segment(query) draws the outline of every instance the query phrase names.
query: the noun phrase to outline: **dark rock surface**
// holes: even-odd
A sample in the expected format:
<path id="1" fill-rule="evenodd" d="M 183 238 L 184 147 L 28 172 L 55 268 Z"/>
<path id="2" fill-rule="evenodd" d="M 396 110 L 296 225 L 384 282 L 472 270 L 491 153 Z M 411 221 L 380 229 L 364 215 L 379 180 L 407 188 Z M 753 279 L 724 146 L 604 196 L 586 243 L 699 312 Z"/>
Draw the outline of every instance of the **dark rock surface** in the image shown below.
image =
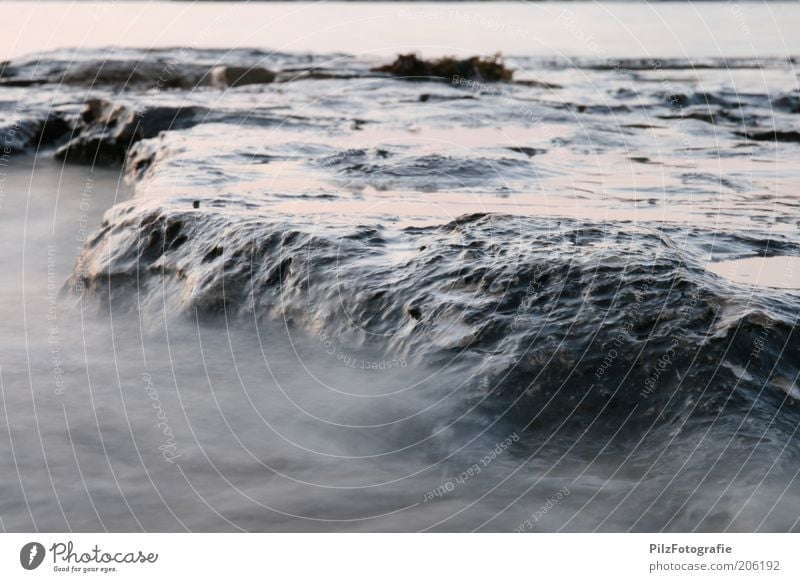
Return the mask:
<path id="1" fill-rule="evenodd" d="M 257 67 L 227 66 L 218 66 L 211 70 L 211 84 L 218 87 L 236 87 L 255 84 L 267 84 L 271 83 L 275 80 L 276 74 L 268 69 Z"/>
<path id="2" fill-rule="evenodd" d="M 123 105 L 111 103 L 105 100 L 93 99 L 88 102 L 75 129 L 72 139 L 56 151 L 56 158 L 73 162 L 111 164 L 123 162 L 129 148 L 139 140 L 156 137 L 161 131 L 185 129 L 193 126 L 202 121 L 207 111 L 200 107 L 176 107 L 160 106 L 137 110 Z"/>
<path id="3" fill-rule="evenodd" d="M 8 123 L 0 127 L 0 142 L 2 149 L 6 149 L 10 152 L 20 152 L 30 149 L 37 149 L 43 146 L 50 145 L 56 142 L 70 131 L 71 125 L 60 112 L 51 112 L 41 119 L 32 118 Z"/>

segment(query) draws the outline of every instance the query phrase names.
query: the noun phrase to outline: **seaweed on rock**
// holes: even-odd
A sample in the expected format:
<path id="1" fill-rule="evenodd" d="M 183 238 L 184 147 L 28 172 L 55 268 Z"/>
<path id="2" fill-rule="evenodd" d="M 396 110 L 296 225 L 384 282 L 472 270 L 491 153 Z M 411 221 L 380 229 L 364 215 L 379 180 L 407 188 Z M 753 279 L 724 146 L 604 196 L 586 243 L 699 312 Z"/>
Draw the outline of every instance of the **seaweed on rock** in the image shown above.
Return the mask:
<path id="1" fill-rule="evenodd" d="M 449 57 L 431 60 L 424 60 L 414 54 L 399 55 L 394 62 L 373 69 L 374 72 L 388 73 L 393 76 L 409 80 L 439 80 L 449 82 L 459 78 L 482 82 L 488 82 L 511 81 L 514 72 L 507 68 L 499 55 L 487 58 L 476 56 L 464 59 Z"/>

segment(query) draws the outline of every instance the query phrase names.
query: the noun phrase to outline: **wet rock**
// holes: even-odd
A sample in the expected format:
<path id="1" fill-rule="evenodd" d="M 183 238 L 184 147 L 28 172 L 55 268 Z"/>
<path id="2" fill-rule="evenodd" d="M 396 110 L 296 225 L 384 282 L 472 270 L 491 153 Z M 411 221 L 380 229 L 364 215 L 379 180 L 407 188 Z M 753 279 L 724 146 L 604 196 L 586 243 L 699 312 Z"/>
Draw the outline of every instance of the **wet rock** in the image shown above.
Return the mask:
<path id="1" fill-rule="evenodd" d="M 434 94 L 424 93 L 419 96 L 418 101 L 421 102 L 441 102 L 459 100 L 475 100 L 475 97 L 471 95 L 440 95 Z"/>
<path id="2" fill-rule="evenodd" d="M 26 119 L 15 122 L 11 122 L 0 126 L 0 144 L 14 152 L 20 152 L 30 149 L 51 145 L 67 134 L 71 129 L 69 122 L 58 112 L 52 112 L 43 119 Z"/>
<path id="3" fill-rule="evenodd" d="M 40 122 L 38 136 L 40 144 L 50 144 L 61 138 L 71 130 L 71 125 L 59 112 L 53 112 L 46 119 Z"/>
<path id="4" fill-rule="evenodd" d="M 51 79 L 51 81 L 72 85 L 109 85 L 118 87 L 135 86 L 149 86 L 160 89 L 173 88 L 191 88 L 199 84 L 207 72 L 207 67 L 164 60 L 110 60 L 82 62 L 70 65 L 59 79 Z"/>
<path id="5" fill-rule="evenodd" d="M 713 125 L 717 123 L 717 117 L 713 111 L 693 111 L 691 112 L 687 112 L 683 114 L 673 115 L 661 115 L 657 116 L 658 119 L 669 120 L 693 120 L 705 122 Z"/>
<path id="6" fill-rule="evenodd" d="M 542 155 L 548 151 L 544 149 L 524 146 L 512 146 L 505 149 L 525 155 L 529 157 L 533 157 L 537 155 Z"/>
<path id="7" fill-rule="evenodd" d="M 11 61 L 5 61 L 0 64 L 0 87 L 26 87 L 38 85 L 44 83 L 43 79 L 23 78 L 20 74 L 19 68 L 11 64 Z"/>
<path id="8" fill-rule="evenodd" d="M 229 87 L 237 87 L 255 84 L 267 84 L 271 83 L 275 80 L 276 74 L 268 69 L 257 67 L 227 66 L 218 66 L 211 70 L 211 84 L 215 86 L 224 88 Z"/>
<path id="9" fill-rule="evenodd" d="M 185 129 L 193 126 L 202 121 L 207 111 L 200 107 L 173 107 L 161 106 L 138 110 L 94 98 L 88 102 L 75 129 L 75 137 L 56 151 L 56 157 L 66 161 L 82 163 L 118 164 L 123 162 L 129 149 L 135 143 L 141 140 L 156 137 L 161 131 Z"/>
<path id="10" fill-rule="evenodd" d="M 133 184 L 138 180 L 142 179 L 147 172 L 156 164 L 159 156 L 165 155 L 163 144 L 162 140 L 143 140 L 135 143 L 126 153 L 123 174 L 126 182 Z"/>
<path id="11" fill-rule="evenodd" d="M 534 79 L 524 79 L 520 80 L 514 80 L 513 83 L 517 85 L 534 88 L 551 89 L 559 89 L 564 88 L 560 85 L 555 83 L 546 82 Z"/>
<path id="12" fill-rule="evenodd" d="M 407 308 L 407 312 L 413 319 L 417 320 L 421 320 L 422 314 L 421 309 L 417 306 L 410 306 Z"/>
<path id="13" fill-rule="evenodd" d="M 312 332 L 320 329 L 352 345 L 382 347 L 433 363 L 450 362 L 457 352 L 461 371 L 492 386 L 492 399 L 515 403 L 520 415 L 533 414 L 546 402 L 550 416 L 539 421 L 544 428 L 568 421 L 579 427 L 600 417 L 606 428 L 624 423 L 628 430 L 644 431 L 679 420 L 716 418 L 721 410 L 751 416 L 756 397 L 770 422 L 785 404 L 787 389 L 765 390 L 778 367 L 781 376 L 794 377 L 800 346 L 785 312 L 779 319 L 760 315 L 769 298 L 739 298 L 704 268 L 704 259 L 674 243 L 670 233 L 684 241 L 685 231 L 632 226 L 626 223 L 553 222 L 481 213 L 462 216 L 445 225 L 378 234 L 375 226 L 342 226 L 322 231 L 312 226 L 290 225 L 262 214 L 244 217 L 211 208 L 200 214 L 179 205 L 155 208 L 134 199 L 108 212 L 100 231 L 87 243 L 67 288 L 104 309 L 163 310 L 193 318 L 224 315 L 285 322 Z M 383 241 L 400 235 L 413 246 L 426 247 L 424 260 L 389 261 L 393 250 Z M 750 361 L 753 345 L 767 328 L 770 336 L 758 358 Z M 747 379 L 720 368 L 720 359 L 736 369 L 748 367 Z M 686 403 L 685 396 L 702 402 L 702 409 Z M 796 414 L 784 419 L 794 431 Z M 580 306 L 581 320 L 574 319 L 576 304 Z M 771 311 L 788 309 L 772 303 Z M 576 250 L 564 256 L 565 245 Z"/>
<path id="14" fill-rule="evenodd" d="M 40 85 L 44 83 L 44 80 L 36 79 L 24 79 L 4 78 L 0 78 L 0 87 L 28 87 Z"/>
<path id="15" fill-rule="evenodd" d="M 796 130 L 769 130 L 765 131 L 739 134 L 751 140 L 758 141 L 789 142 L 800 143 L 800 131 Z"/>
<path id="16" fill-rule="evenodd" d="M 355 68 L 351 69 L 329 69 L 318 67 L 310 68 L 290 68 L 282 69 L 276 76 L 279 82 L 286 82 L 308 80 L 346 80 L 365 77 L 364 73 Z"/>
<path id="17" fill-rule="evenodd" d="M 791 113 L 800 113 L 800 93 L 795 92 L 782 95 L 772 100 L 772 104 L 776 109 L 787 110 Z"/>

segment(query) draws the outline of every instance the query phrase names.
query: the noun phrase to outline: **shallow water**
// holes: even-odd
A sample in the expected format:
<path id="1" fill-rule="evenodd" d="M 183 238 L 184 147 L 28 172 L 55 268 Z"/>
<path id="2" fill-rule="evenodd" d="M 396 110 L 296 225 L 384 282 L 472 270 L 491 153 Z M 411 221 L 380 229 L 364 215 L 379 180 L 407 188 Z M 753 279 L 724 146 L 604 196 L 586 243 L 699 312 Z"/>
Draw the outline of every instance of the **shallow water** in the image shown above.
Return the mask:
<path id="1" fill-rule="evenodd" d="M 800 349 L 795 330 L 800 299 L 797 279 L 800 106 L 791 44 L 777 44 L 797 13 L 784 4 L 692 4 L 695 23 L 714 21 L 714 35 L 698 34 L 675 5 L 481 5 L 483 17 L 522 22 L 515 11 L 536 11 L 535 46 L 489 20 L 462 20 L 447 42 L 422 25 L 398 47 L 380 28 L 408 6 L 361 6 L 359 15 L 377 14 L 369 33 L 300 35 L 290 26 L 277 29 L 273 42 L 253 41 L 247 30 L 203 29 L 215 6 L 153 4 L 160 18 L 134 19 L 112 41 L 136 46 L 143 37 L 157 49 L 93 48 L 111 41 L 102 25 L 83 41 L 69 25 L 26 57 L 15 44 L 0 81 L 0 142 L 7 146 L 0 168 L 3 339 L 1 356 L 0 523 L 6 531 L 452 530 L 519 531 L 796 530 Z M 550 83 L 453 83 L 391 79 L 370 70 L 398 50 L 505 53 L 516 79 Z M 45 16 L 39 7 L 19 7 L 12 18 L 109 19 L 142 11 L 138 2 L 106 7 L 57 5 Z M 278 81 L 223 90 L 207 81 L 212 66 L 269 67 Z M 344 20 L 359 7 L 291 5 L 313 23 L 335 12 Z M 291 16 L 286 6 L 231 6 L 232 22 L 243 23 L 241 13 Z M 617 35 L 598 15 L 635 27 L 636 36 Z M 566 38 L 595 30 L 609 32 L 600 45 Z M 575 50 L 568 59 L 547 46 L 560 42 Z M 744 13 L 754 42 L 741 44 Z M 169 27 L 178 15 L 197 26 Z M 438 16 L 426 15 L 428 25 L 444 31 Z M 672 26 L 684 52 L 660 26 Z M 177 43 L 211 48 L 162 49 Z"/>
<path id="2" fill-rule="evenodd" d="M 782 288 L 796 290 L 800 289 L 800 269 L 798 269 L 798 257 L 794 256 L 790 257 L 782 256 L 765 258 L 759 257 L 752 257 L 736 260 L 713 263 L 709 265 L 709 270 L 733 281 L 752 285 L 758 287 Z"/>

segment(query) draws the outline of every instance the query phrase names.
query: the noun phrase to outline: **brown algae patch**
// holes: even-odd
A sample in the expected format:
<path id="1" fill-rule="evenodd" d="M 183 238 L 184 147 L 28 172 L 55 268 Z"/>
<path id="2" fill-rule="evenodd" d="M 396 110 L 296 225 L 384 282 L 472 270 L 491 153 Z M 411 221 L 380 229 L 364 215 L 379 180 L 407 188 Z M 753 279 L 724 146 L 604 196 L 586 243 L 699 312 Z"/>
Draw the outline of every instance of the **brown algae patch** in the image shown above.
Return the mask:
<path id="1" fill-rule="evenodd" d="M 415 80 L 439 80 L 450 82 L 459 78 L 484 82 L 510 81 L 513 75 L 512 71 L 505 66 L 499 55 L 488 58 L 476 56 L 464 59 L 458 59 L 451 57 L 445 57 L 433 60 L 424 60 L 414 54 L 406 54 L 397 56 L 395 61 L 389 64 L 374 68 L 373 71 L 387 73 L 397 77 Z"/>

